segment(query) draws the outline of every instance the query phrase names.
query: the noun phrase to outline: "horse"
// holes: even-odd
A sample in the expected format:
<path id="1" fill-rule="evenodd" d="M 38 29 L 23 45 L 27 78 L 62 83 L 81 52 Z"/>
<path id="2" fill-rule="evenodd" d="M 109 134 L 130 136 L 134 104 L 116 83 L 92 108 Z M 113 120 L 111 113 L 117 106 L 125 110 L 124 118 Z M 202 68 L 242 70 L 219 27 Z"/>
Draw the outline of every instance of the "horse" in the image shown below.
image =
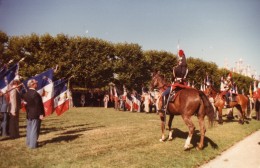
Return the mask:
<path id="1" fill-rule="evenodd" d="M 173 132 L 171 128 L 174 115 L 180 115 L 187 126 L 189 130 L 188 136 L 185 142 L 184 149 L 186 150 L 190 148 L 190 143 L 195 130 L 195 127 L 191 119 L 192 115 L 196 115 L 198 118 L 200 129 L 200 142 L 198 143 L 196 148 L 199 150 L 203 149 L 204 143 L 204 139 L 206 130 L 204 121 L 204 117 L 207 115 L 209 119 L 211 126 L 213 125 L 214 117 L 214 110 L 207 97 L 202 91 L 197 90 L 193 88 L 184 88 L 186 89 L 179 90 L 174 97 L 170 97 L 166 109 L 169 115 L 168 127 L 169 129 L 169 135 L 168 140 L 172 140 L 172 132 Z M 164 77 L 158 73 L 154 73 L 150 85 L 151 90 L 152 89 L 157 87 L 159 90 L 159 96 L 165 91 L 168 85 L 164 79 Z M 159 114 L 161 121 L 161 126 L 162 136 L 160 140 L 162 142 L 166 140 L 164 133 L 165 133 L 165 124 L 166 114 L 161 112 Z M 162 102 L 163 101 L 159 101 L 158 106 L 162 108 Z M 163 98 L 160 96 L 159 99 L 161 100 Z"/>
<path id="2" fill-rule="evenodd" d="M 218 110 L 218 122 L 219 124 L 223 124 L 222 113 L 222 109 L 224 108 L 225 104 L 225 100 L 222 95 L 221 92 L 216 89 L 211 85 L 209 85 L 205 90 L 205 94 L 210 97 L 213 97 L 214 99 L 214 107 L 215 105 L 217 112 Z M 249 99 L 247 96 L 240 94 L 236 94 L 235 99 L 237 100 L 235 101 L 231 101 L 230 103 L 230 107 L 232 108 L 236 107 L 236 109 L 238 109 L 241 115 L 240 114 L 239 122 L 240 124 L 244 124 L 244 120 L 246 117 L 245 118 L 246 111 L 249 105 Z"/>

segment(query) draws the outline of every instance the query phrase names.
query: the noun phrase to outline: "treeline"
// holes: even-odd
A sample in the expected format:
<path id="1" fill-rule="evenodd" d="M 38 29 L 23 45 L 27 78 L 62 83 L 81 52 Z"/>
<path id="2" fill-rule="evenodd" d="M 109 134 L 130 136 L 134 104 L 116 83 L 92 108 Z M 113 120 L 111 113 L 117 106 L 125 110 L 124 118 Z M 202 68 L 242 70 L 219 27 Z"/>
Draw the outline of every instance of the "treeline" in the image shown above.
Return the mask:
<path id="1" fill-rule="evenodd" d="M 9 36 L 4 32 L 0 31 L 0 52 L 1 66 L 12 59 L 17 62 L 24 57 L 24 61 L 20 63 L 20 75 L 25 78 L 31 77 L 44 71 L 49 68 L 59 66 L 55 75 L 56 78 L 68 78 L 72 76 L 71 86 L 75 87 L 96 88 L 104 88 L 108 86 L 108 83 L 112 82 L 118 85 L 124 85 L 129 89 L 134 89 L 140 92 L 141 86 L 148 86 L 151 79 L 151 73 L 155 70 L 160 70 L 170 82 L 172 78 L 172 69 L 177 63 L 177 56 L 170 52 L 153 50 L 143 51 L 141 45 L 130 43 L 113 43 L 101 39 L 76 36 L 71 37 L 63 34 L 59 34 L 54 37 L 49 34 L 39 35 L 35 34 L 19 36 Z M 211 62 L 206 62 L 200 59 L 189 57 L 189 55 L 187 60 L 189 71 L 187 79 L 192 83 L 194 80 L 195 85 L 198 89 L 203 81 L 207 72 L 211 75 L 215 86 L 219 88 L 221 76 L 226 76 L 230 72 L 225 69 L 219 69 L 215 63 Z M 233 79 L 237 83 L 239 92 L 243 91 L 248 94 L 249 87 L 252 83 L 254 79 L 233 73 Z"/>

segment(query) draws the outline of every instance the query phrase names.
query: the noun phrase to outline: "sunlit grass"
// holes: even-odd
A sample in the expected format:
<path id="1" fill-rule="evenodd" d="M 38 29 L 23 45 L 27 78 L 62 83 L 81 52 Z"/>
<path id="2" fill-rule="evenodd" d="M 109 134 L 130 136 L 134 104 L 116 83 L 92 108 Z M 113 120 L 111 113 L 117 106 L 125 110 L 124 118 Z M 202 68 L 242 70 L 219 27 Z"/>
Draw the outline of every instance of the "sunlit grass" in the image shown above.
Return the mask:
<path id="1" fill-rule="evenodd" d="M 228 148 L 248 135 L 254 132 L 260 128 L 260 121 L 252 120 L 243 125 L 238 124 L 237 119 L 230 122 L 224 118 L 224 124 L 220 125 L 216 124 L 213 128 L 207 128 L 205 143 L 205 147 L 202 151 L 198 151 L 194 148 L 188 151 L 183 150 L 185 140 L 189 131 L 179 115 L 175 117 L 173 123 L 174 132 L 173 134 L 174 140 L 162 143 L 158 141 L 161 135 L 159 116 L 154 113 L 150 114 L 116 111 L 112 108 L 107 109 L 101 108 L 73 108 L 58 118 L 54 113 L 52 116 L 46 117 L 42 124 L 41 134 L 39 140 L 40 147 L 33 150 L 28 149 L 25 144 L 25 114 L 21 113 L 20 126 L 21 138 L 14 140 L 0 138 L 0 159 L 1 157 L 0 167 L 84 167 L 196 167 L 215 157 Z M 199 139 L 199 128 L 197 118 L 193 116 L 193 121 L 196 126 L 196 133 L 191 143 L 195 146 Z"/>

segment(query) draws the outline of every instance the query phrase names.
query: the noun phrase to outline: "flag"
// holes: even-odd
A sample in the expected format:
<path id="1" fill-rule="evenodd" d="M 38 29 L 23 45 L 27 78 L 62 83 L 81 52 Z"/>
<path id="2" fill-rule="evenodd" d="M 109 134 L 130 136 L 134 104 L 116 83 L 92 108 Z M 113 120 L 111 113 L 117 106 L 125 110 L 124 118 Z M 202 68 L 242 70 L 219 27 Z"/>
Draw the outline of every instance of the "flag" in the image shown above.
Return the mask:
<path id="1" fill-rule="evenodd" d="M 127 95 L 126 94 L 126 99 L 125 106 L 127 110 L 132 111 L 132 98 Z"/>
<path id="2" fill-rule="evenodd" d="M 249 90 L 249 94 L 251 98 L 252 96 L 252 88 L 250 83 Z"/>
<path id="3" fill-rule="evenodd" d="M 256 92 L 257 90 L 257 86 L 256 81 L 254 81 L 253 90 L 253 92 Z"/>
<path id="4" fill-rule="evenodd" d="M 19 79 L 18 70 L 19 72 L 19 65 L 18 63 L 14 65 L 9 69 L 8 70 L 4 70 L 4 72 L 0 74 L 0 89 L 1 89 L 3 93 L 7 92 L 8 88 L 9 88 L 9 84 L 15 79 Z"/>
<path id="5" fill-rule="evenodd" d="M 61 79 L 54 82 L 54 110 L 58 116 L 59 116 L 69 109 L 70 105 L 69 96 L 69 91 L 67 85 L 68 80 Z"/>
<path id="6" fill-rule="evenodd" d="M 113 100 L 114 102 L 113 90 L 112 91 L 112 86 L 110 86 L 110 97 L 109 95 L 111 103 Z"/>
<path id="7" fill-rule="evenodd" d="M 52 114 L 53 110 L 53 76 L 54 72 L 53 69 L 50 69 L 46 71 L 33 77 L 32 77 L 24 82 L 23 81 L 26 90 L 27 88 L 28 90 L 27 85 L 28 80 L 33 79 L 35 79 L 38 83 L 38 85 L 37 92 L 41 95 L 44 106 L 45 114 L 45 116 Z"/>
<path id="8" fill-rule="evenodd" d="M 118 98 L 117 88 L 114 86 L 114 97 L 117 98 Z"/>
<path id="9" fill-rule="evenodd" d="M 133 110 L 138 111 L 136 112 L 140 112 L 141 101 L 134 95 L 132 95 L 133 100 L 132 98 L 133 102 Z"/>

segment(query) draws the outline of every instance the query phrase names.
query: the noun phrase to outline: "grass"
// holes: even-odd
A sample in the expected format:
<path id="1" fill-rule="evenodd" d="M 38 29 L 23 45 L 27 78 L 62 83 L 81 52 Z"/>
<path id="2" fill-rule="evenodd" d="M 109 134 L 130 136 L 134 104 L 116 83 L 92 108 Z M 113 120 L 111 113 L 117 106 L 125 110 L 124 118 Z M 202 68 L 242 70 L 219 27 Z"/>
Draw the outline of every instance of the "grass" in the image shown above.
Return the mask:
<path id="1" fill-rule="evenodd" d="M 150 114 L 116 111 L 112 108 L 105 109 L 103 108 L 72 108 L 60 117 L 53 115 L 45 118 L 42 124 L 41 134 L 39 140 L 39 148 L 32 150 L 28 149 L 25 144 L 26 128 L 25 114 L 21 112 L 20 123 L 20 128 L 21 138 L 14 140 L 7 139 L 2 137 L 0 139 L 0 159 L 1 157 L 0 167 L 12 167 L 16 168 L 23 167 L 45 167 L 49 168 L 86 167 L 163 167 L 198 167 L 213 158 L 250 134 L 260 129 L 260 122 L 254 119 L 243 125 L 237 124 L 237 119 L 230 121 L 225 120 L 223 125 L 216 124 L 213 128 L 207 128 L 205 140 L 205 148 L 198 152 L 194 147 L 187 151 L 183 151 L 184 142 L 188 135 L 187 128 L 180 116 L 175 116 L 173 123 L 174 132 L 173 134 L 174 140 L 162 143 L 158 141 L 161 135 L 159 116 L 154 113 Z M 194 116 L 193 121 L 196 126 L 196 132 L 191 143 L 195 146 L 199 139 L 199 128 L 197 118 Z"/>

